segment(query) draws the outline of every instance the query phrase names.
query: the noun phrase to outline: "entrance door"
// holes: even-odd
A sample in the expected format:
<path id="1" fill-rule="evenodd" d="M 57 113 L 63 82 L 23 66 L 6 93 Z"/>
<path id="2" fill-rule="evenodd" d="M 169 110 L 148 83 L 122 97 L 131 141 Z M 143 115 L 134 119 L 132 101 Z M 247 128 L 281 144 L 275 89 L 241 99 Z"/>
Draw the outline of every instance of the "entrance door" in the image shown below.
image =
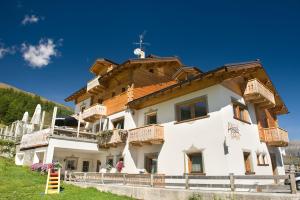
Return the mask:
<path id="1" fill-rule="evenodd" d="M 247 174 L 251 173 L 251 160 L 250 153 L 248 152 L 243 152 L 244 158 L 245 169 L 245 173 Z"/>
<path id="2" fill-rule="evenodd" d="M 88 172 L 89 170 L 89 161 L 83 161 L 82 172 Z"/>
<path id="3" fill-rule="evenodd" d="M 273 175 L 277 175 L 277 172 L 276 167 L 277 169 L 276 155 L 274 153 L 270 153 L 271 162 L 272 166 Z"/>
<path id="4" fill-rule="evenodd" d="M 147 154 L 149 155 L 145 155 L 145 168 L 148 173 L 157 173 L 157 156 L 158 158 L 157 154 Z"/>

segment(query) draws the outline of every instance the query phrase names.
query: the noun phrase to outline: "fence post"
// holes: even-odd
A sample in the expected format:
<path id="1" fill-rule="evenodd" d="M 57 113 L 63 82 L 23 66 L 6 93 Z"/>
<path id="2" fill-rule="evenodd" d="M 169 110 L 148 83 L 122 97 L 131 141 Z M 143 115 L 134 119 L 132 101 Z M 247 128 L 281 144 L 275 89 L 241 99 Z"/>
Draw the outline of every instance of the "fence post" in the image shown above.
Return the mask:
<path id="1" fill-rule="evenodd" d="M 235 186 L 234 183 L 235 185 L 234 181 L 235 183 L 234 177 L 234 173 L 231 173 L 229 174 L 230 178 L 230 185 L 231 191 L 235 191 Z"/>
<path id="2" fill-rule="evenodd" d="M 83 178 L 85 183 L 86 182 L 88 182 L 86 180 L 87 174 L 85 171 Z"/>
<path id="3" fill-rule="evenodd" d="M 185 174 L 185 189 L 189 189 L 189 179 L 188 174 Z"/>
<path id="4" fill-rule="evenodd" d="M 101 179 L 103 185 L 104 183 L 104 175 L 105 174 L 101 173 Z"/>
<path id="5" fill-rule="evenodd" d="M 124 172 L 123 177 L 123 184 L 126 185 L 126 174 Z"/>
<path id="6" fill-rule="evenodd" d="M 67 181 L 67 175 L 68 171 L 66 170 L 64 174 L 64 181 Z"/>
<path id="7" fill-rule="evenodd" d="M 292 194 L 296 194 L 297 192 L 296 184 L 295 175 L 295 169 L 294 165 L 291 165 L 290 168 L 290 173 L 289 178 L 290 176 L 290 182 L 291 192 Z"/>
<path id="8" fill-rule="evenodd" d="M 150 186 L 153 187 L 154 185 L 154 176 L 151 172 L 150 177 Z"/>

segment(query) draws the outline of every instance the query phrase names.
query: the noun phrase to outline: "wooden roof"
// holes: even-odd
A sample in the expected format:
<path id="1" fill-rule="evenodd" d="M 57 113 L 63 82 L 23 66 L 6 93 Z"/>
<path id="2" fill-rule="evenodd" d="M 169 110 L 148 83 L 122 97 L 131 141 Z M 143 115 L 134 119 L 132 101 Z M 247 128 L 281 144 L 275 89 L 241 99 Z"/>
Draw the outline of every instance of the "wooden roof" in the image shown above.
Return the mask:
<path id="1" fill-rule="evenodd" d="M 251 78 L 255 77 L 261 80 L 265 78 L 266 86 L 274 92 L 276 101 L 276 107 L 272 109 L 277 111 L 278 114 L 284 114 L 288 113 L 288 109 L 279 95 L 274 85 L 269 78 L 262 65 L 259 60 L 247 62 L 227 64 L 223 66 L 207 72 L 206 73 L 202 73 L 194 77 L 187 80 L 182 81 L 178 83 L 165 88 L 129 102 L 127 106 L 138 109 L 153 105 L 176 97 L 184 95 L 188 93 L 192 92 L 221 83 L 222 81 L 241 76 Z"/>
<path id="2" fill-rule="evenodd" d="M 80 89 L 76 91 L 66 98 L 64 99 L 66 102 L 75 100 L 75 99 L 84 94 L 87 92 L 86 86 L 85 86 Z"/>
<path id="3" fill-rule="evenodd" d="M 94 73 L 94 74 L 98 75 L 102 68 L 104 67 L 117 66 L 118 64 L 113 61 L 110 60 L 105 58 L 99 58 L 101 59 L 97 59 L 95 63 L 90 67 L 90 72 Z"/>

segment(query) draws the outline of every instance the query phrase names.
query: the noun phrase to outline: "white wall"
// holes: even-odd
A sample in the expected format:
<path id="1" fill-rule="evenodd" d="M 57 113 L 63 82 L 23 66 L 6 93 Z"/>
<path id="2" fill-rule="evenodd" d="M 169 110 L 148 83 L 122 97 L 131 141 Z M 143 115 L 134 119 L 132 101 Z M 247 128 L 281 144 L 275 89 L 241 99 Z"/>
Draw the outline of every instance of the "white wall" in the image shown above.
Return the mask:
<path id="1" fill-rule="evenodd" d="M 75 105 L 75 113 L 79 113 L 80 112 L 80 108 L 82 105 L 86 105 L 86 109 L 87 108 L 91 105 L 91 98 L 89 98 L 85 100 L 80 102 L 79 103 Z"/>

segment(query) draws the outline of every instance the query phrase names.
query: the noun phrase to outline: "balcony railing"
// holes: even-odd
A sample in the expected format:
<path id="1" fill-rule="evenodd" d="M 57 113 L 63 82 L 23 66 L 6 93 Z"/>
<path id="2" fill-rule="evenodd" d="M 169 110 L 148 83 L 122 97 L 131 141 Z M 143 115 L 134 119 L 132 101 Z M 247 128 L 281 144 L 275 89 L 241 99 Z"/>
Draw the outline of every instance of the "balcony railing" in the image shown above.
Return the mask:
<path id="1" fill-rule="evenodd" d="M 96 76 L 96 77 L 87 83 L 87 92 L 94 94 L 95 92 L 95 94 L 101 91 L 102 88 L 103 90 L 103 88 L 99 83 L 98 78 L 99 80 L 100 76 Z"/>
<path id="2" fill-rule="evenodd" d="M 270 90 L 264 85 L 259 81 L 257 79 L 253 79 L 248 81 L 244 94 L 244 97 L 246 101 L 256 104 L 260 107 L 263 108 L 270 108 L 275 106 L 275 100 L 274 93 Z"/>
<path id="3" fill-rule="evenodd" d="M 125 144 L 125 142 L 127 138 L 127 131 L 125 130 L 120 129 L 116 129 L 114 130 L 108 131 L 104 131 L 100 133 L 97 137 L 98 139 L 98 147 L 101 148 L 105 148 L 116 147 L 121 144 Z"/>
<path id="4" fill-rule="evenodd" d="M 288 136 L 288 132 L 285 130 L 278 127 L 273 127 L 275 128 L 265 128 L 264 131 L 264 141 L 270 146 L 280 147 L 284 147 L 287 146 L 289 141 Z"/>
<path id="5" fill-rule="evenodd" d="M 162 144 L 164 141 L 164 127 L 159 125 L 150 125 L 146 126 L 129 130 L 128 136 L 128 140 L 130 144 L 137 145 L 141 145 L 146 143 L 151 144 Z"/>
<path id="6" fill-rule="evenodd" d="M 81 116 L 83 120 L 90 122 L 94 122 L 96 120 L 100 119 L 101 116 L 105 116 L 106 114 L 106 106 L 99 104 L 95 104 L 84 110 Z"/>

